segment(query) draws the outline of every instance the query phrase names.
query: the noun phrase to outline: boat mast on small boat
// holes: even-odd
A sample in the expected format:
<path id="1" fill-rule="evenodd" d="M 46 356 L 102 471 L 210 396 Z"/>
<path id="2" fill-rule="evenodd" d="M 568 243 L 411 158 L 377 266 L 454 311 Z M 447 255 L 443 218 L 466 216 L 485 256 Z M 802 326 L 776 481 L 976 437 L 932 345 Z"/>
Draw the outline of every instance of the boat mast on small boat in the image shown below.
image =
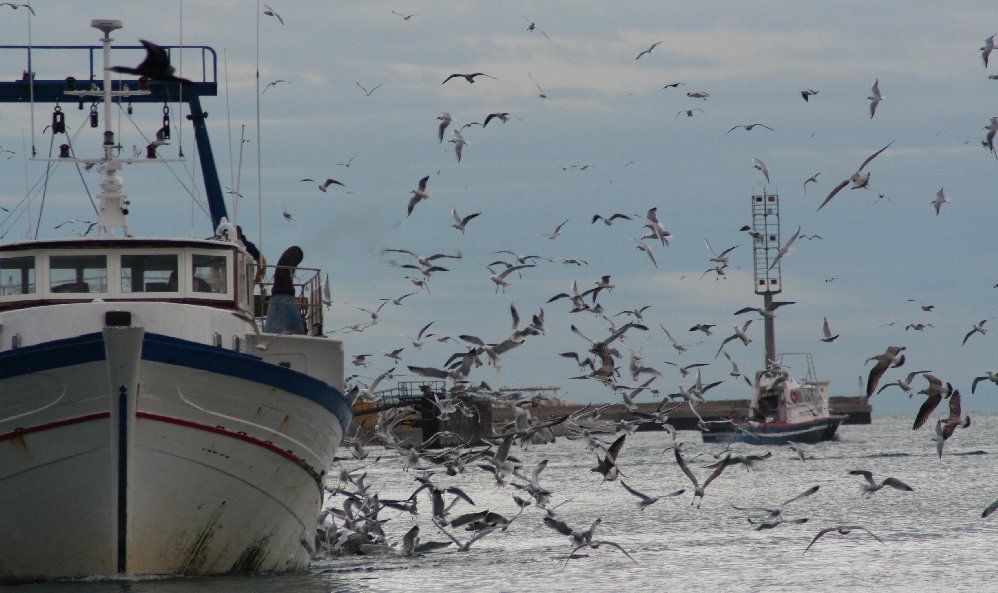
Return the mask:
<path id="1" fill-rule="evenodd" d="M 26 53 L 29 62 L 20 81 L 0 83 L 0 102 L 92 102 L 91 124 L 97 124 L 97 102 L 104 101 L 101 156 L 77 159 L 68 138 L 56 157 L 35 160 L 79 165 L 100 175 L 99 211 L 93 235 L 54 239 L 31 239 L 0 244 L 0 526 L 0 582 L 144 574 L 177 575 L 292 571 L 307 568 L 312 554 L 325 474 L 351 418 L 349 403 L 343 395 L 343 344 L 322 336 L 322 287 L 318 270 L 299 267 L 304 255 L 298 247 L 288 248 L 277 269 L 261 267 L 254 249 L 228 221 L 198 97 L 217 94 L 215 51 L 205 47 L 166 47 L 165 51 L 201 51 L 202 79 L 181 88 L 177 81 L 110 80 L 111 34 L 122 22 L 102 19 L 90 24 L 104 33 L 101 46 L 0 47 Z M 122 167 L 163 161 L 154 142 L 144 155 L 119 156 L 122 148 L 112 126 L 114 109 L 125 111 L 124 103 L 164 103 L 180 95 L 190 107 L 212 223 L 209 239 L 145 237 L 128 224 L 129 210 L 145 205 L 123 193 Z M 31 64 L 34 51 L 89 52 L 89 79 L 35 80 Z M 53 136 L 65 133 L 60 107 L 53 112 Z M 169 138 L 167 121 L 157 138 Z M 10 210 L 27 208 L 27 198 Z"/>
<path id="2" fill-rule="evenodd" d="M 746 418 L 734 410 L 728 422 L 716 422 L 700 426 L 703 442 L 742 442 L 752 444 L 784 444 L 788 441 L 810 443 L 833 439 L 839 425 L 847 416 L 830 414 L 828 383 L 818 381 L 815 374 L 813 360 L 809 353 L 777 355 L 775 340 L 775 311 L 781 304 L 773 300 L 782 290 L 779 196 L 765 192 L 752 196 L 752 209 L 753 263 L 756 294 L 763 297 L 763 319 L 765 335 L 763 369 L 756 372 L 753 384 L 753 394 Z M 790 373 L 792 366 L 786 362 L 786 357 L 798 357 L 807 366 L 804 382 L 798 382 Z"/>

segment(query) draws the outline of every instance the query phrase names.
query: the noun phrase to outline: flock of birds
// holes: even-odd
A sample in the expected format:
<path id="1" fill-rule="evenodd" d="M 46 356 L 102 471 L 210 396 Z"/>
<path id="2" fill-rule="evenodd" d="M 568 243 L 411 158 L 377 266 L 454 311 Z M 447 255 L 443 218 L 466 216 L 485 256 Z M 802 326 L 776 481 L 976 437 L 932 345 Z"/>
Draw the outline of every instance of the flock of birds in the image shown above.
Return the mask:
<path id="1" fill-rule="evenodd" d="M 408 413 L 395 407 L 378 412 L 373 430 L 361 430 L 346 441 L 354 461 L 365 461 L 372 443 L 398 454 L 403 470 L 418 470 L 417 486 L 407 499 L 385 500 L 366 482 L 363 467 L 341 470 L 338 482 L 328 488 L 340 505 L 325 507 L 316 541 L 317 554 L 385 553 L 410 556 L 449 546 L 463 552 L 489 534 L 507 530 L 530 505 L 543 510 L 543 524 L 572 543 L 565 562 L 605 546 L 633 559 L 623 545 L 597 536 L 598 518 L 586 529 L 575 528 L 557 515 L 552 493 L 540 484 L 547 460 L 527 469 L 515 454 L 515 447 L 554 441 L 556 433 L 585 441 L 598 458 L 594 471 L 606 482 L 619 482 L 643 510 L 662 499 L 692 493 L 691 504 L 702 502 L 707 488 L 734 464 L 750 468 L 768 457 L 722 451 L 702 482 L 668 422 L 669 411 L 682 404 L 694 410 L 706 392 L 723 381 L 705 381 L 702 372 L 713 363 L 680 364 L 669 360 L 690 383 L 671 391 L 654 384 L 666 374 L 643 361 L 638 337 L 655 333 L 645 321 L 649 304 L 612 313 L 599 300 L 615 289 L 611 276 L 605 275 L 587 285 L 573 281 L 567 291 L 551 295 L 544 305 L 569 304 L 568 313 L 590 315 L 605 322 L 608 329 L 594 340 L 572 323 L 570 330 L 585 342 L 581 350 L 558 353 L 578 366 L 575 379 L 593 381 L 619 395 L 634 419 L 615 427 L 619 435 L 609 442 L 598 421 L 603 407 L 588 406 L 577 412 L 556 418 L 532 418 L 535 398 L 511 398 L 472 376 L 475 369 L 488 365 L 500 369 L 505 354 L 548 332 L 543 306 L 526 322 L 511 303 L 509 332 L 499 336 L 448 335 L 432 332 L 435 321 L 426 322 L 408 343 L 379 353 L 391 364 L 372 378 L 356 374 L 348 378 L 348 396 L 374 405 L 379 399 L 378 387 L 394 377 L 410 344 L 413 352 L 431 341 L 456 345 L 455 352 L 438 366 L 404 365 L 410 374 L 446 383 L 446 390 L 430 395 L 440 421 L 455 413 L 472 418 L 476 412 L 469 399 L 473 397 L 512 407 L 515 420 L 481 443 L 465 443 L 446 430 L 419 444 L 400 440 L 395 429 Z M 936 419 L 934 439 L 939 456 L 957 428 L 969 428 L 971 418 L 962 414 L 960 390 L 927 370 L 913 371 L 877 388 L 886 371 L 905 365 L 905 346 L 891 346 L 866 361 L 876 361 L 867 378 L 866 397 L 872 397 L 891 387 L 926 396 L 912 427 L 920 429 L 943 400 L 949 401 L 949 415 Z M 640 492 L 623 481 L 617 463 L 627 438 L 643 423 L 672 432 L 675 463 L 691 487 L 656 496 Z M 390 260 L 391 265 L 409 271 L 405 278 L 415 289 L 400 296 L 383 298 L 376 308 L 357 307 L 366 317 L 335 332 L 361 332 L 377 324 L 386 306 L 401 307 L 405 300 L 430 291 L 431 279 L 464 258 L 460 252 L 424 255 L 399 246 L 382 250 L 403 261 Z M 489 510 L 455 514 L 456 505 L 474 505 L 472 496 L 455 486 L 444 486 L 436 475 L 457 476 L 467 471 L 485 471 L 499 487 L 511 486 L 518 512 L 510 518 Z M 672 238 L 652 206 L 646 213 L 616 212 L 591 214 L 590 225 L 630 224 L 641 229 L 630 241 L 656 269 L 656 253 L 668 247 Z M 497 250 L 485 270 L 496 292 L 504 292 L 523 276 L 553 265 L 587 266 L 587 261 Z M 418 524 L 392 544 L 383 530 L 385 509 L 417 515 L 417 500 L 428 497 L 432 522 L 445 541 L 422 541 Z M 806 518 L 784 519 L 785 507 L 819 492 L 817 485 L 773 507 L 736 507 L 758 531 L 807 522 Z M 112 71 L 185 84 L 190 81 L 177 77 L 166 52 L 151 41 L 141 40 L 148 56 L 137 67 L 115 66 Z M 449 127 L 456 162 L 470 143 L 461 133 L 468 127 L 510 122 L 514 116 L 508 111 L 492 111 L 481 120 L 458 126 L 449 112 L 440 112 L 434 129 L 441 144 Z M 734 325 L 730 334 L 719 337 L 714 360 L 723 353 L 730 364 L 729 376 L 753 383 L 738 370 L 727 349 L 734 344 L 750 345 L 752 318 Z M 837 184 L 817 207 L 821 211 L 842 189 L 869 189 L 868 165 L 892 146 L 893 140 L 867 157 L 851 175 Z M 717 252 L 705 237 L 707 269 L 701 274 L 723 279 L 737 244 Z M 912 488 L 894 476 L 877 481 L 869 470 L 848 472 L 863 478 L 861 489 L 867 497 L 885 488 L 911 493 Z M 802 552 L 806 553 L 829 534 L 865 533 L 883 544 L 882 539 L 862 525 L 838 525 L 821 528 Z M 430 174 L 420 177 L 407 202 L 399 202 L 409 218 L 420 204 L 431 199 Z M 454 72 L 440 83 L 479 85 L 496 77 L 484 72 Z M 733 313 L 772 318 L 777 308 L 796 304 L 785 300 L 767 307 L 745 307 Z M 451 207 L 452 226 L 461 233 L 471 232 L 479 211 L 462 216 Z M 792 252 L 795 241 L 805 237 L 800 229 L 771 255 L 770 269 Z M 645 391 L 662 399 L 654 414 L 639 411 L 634 398 Z M 382 358 L 372 353 L 354 355 L 351 365 L 363 372 Z M 885 98 L 876 79 L 868 96 L 871 119 Z M 321 192 L 347 185 L 335 179 L 305 177 L 301 181 L 315 184 Z M 660 322 L 661 333 L 679 356 L 690 349 Z M 690 327 L 688 332 L 710 338 L 719 324 L 704 320 Z M 982 145 L 993 153 L 998 118 L 990 118 Z M 998 386 L 998 372 L 990 370 L 972 379 L 972 394 L 983 381 Z M 985 318 L 968 331 L 962 343 L 988 332 Z M 831 343 L 838 338 L 824 317 L 819 340 Z M 932 203 L 937 215 L 950 200 L 941 187 Z M 993 34 L 980 49 L 985 68 L 995 44 Z M 733 125 L 726 133 L 737 130 L 774 129 L 762 123 Z M 544 236 L 553 241 L 573 219 L 569 217 Z M 752 164 L 769 183 L 769 167 L 757 157 Z M 763 238 L 748 224 L 741 229 L 754 244 Z M 698 89 L 685 94 L 692 99 L 707 101 L 711 93 Z M 647 57 L 663 42 L 656 42 L 636 54 L 635 61 Z M 820 91 L 808 87 L 799 92 L 804 102 L 814 99 Z M 283 16 L 266 4 L 263 13 L 284 25 Z M 368 87 L 355 83 L 368 98 L 382 85 Z M 690 118 L 704 111 L 697 107 L 677 112 Z M 985 519 L 998 508 L 998 499 L 981 513 Z M 527 31 L 549 36 L 529 19 Z M 791 442 L 788 446 L 804 461 L 803 447 Z M 405 22 L 420 16 L 391 11 Z M 918 332 L 932 325 L 919 323 L 905 328 Z M 629 353 L 625 369 L 621 349 L 626 342 Z M 919 376 L 929 384 L 915 393 Z M 673 82 L 662 88 L 677 88 L 685 83 Z M 541 99 L 549 97 L 535 81 Z M 4 2 L 11 9 L 30 6 Z M 803 183 L 817 183 L 818 172 Z M 439 441 L 449 439 L 452 444 L 442 448 Z M 265 90 L 287 80 L 274 80 Z M 356 155 L 342 165 L 348 168 Z"/>

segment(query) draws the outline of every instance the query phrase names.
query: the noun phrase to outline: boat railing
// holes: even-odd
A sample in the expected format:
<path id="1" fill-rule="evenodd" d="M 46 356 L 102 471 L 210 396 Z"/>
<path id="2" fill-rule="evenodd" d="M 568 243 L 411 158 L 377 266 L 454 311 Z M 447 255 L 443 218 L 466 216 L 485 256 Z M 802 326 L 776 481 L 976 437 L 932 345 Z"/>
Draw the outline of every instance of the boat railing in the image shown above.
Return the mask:
<path id="1" fill-rule="evenodd" d="M 257 291 L 254 297 L 254 317 L 258 327 L 262 329 L 268 313 L 270 297 L 273 293 L 275 271 L 282 269 L 291 269 L 291 275 L 298 307 L 298 311 L 304 328 L 303 334 L 313 336 L 324 336 L 323 323 L 324 307 L 321 280 L 321 270 L 312 268 L 266 265 L 263 269 L 257 287 Z"/>

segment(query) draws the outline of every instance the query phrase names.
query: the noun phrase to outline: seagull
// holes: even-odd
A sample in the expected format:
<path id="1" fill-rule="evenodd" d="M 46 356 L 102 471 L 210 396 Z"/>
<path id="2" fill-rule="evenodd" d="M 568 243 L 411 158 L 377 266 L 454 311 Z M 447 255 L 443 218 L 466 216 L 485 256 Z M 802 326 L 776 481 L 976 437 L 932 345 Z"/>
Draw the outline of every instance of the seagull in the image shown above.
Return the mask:
<path id="1" fill-rule="evenodd" d="M 928 327 L 935 327 L 930 323 L 923 323 L 917 322 L 915 323 L 908 324 L 905 328 L 906 331 L 910 329 L 917 331 L 921 331 Z"/>
<path id="2" fill-rule="evenodd" d="M 505 123 L 509 120 L 510 114 L 507 112 L 495 112 L 487 115 L 483 124 L 482 125 L 483 129 L 493 119 L 498 119 L 504 123 Z"/>
<path id="3" fill-rule="evenodd" d="M 740 245 L 735 245 L 724 250 L 719 254 L 713 249 L 705 237 L 705 244 L 711 255 L 709 261 L 715 262 L 725 265 L 729 263 L 729 259 L 728 254 Z"/>
<path id="4" fill-rule="evenodd" d="M 976 389 L 977 384 L 982 381 L 987 380 L 998 385 L 998 373 L 989 369 L 984 376 L 975 377 L 972 384 L 972 393 L 974 393 Z"/>
<path id="5" fill-rule="evenodd" d="M 555 228 L 553 232 L 549 233 L 544 233 L 540 236 L 545 236 L 551 240 L 555 239 L 560 235 L 562 227 L 571 219 L 567 219 Z"/>
<path id="6" fill-rule="evenodd" d="M 637 244 L 637 248 L 642 251 L 646 253 L 653 264 L 657 269 L 657 263 L 655 259 L 654 255 L 651 249 L 647 244 L 640 240 L 634 239 Z"/>
<path id="7" fill-rule="evenodd" d="M 651 497 L 640 492 L 627 485 L 622 479 L 620 483 L 626 491 L 635 496 L 639 499 L 638 504 L 639 509 L 643 511 L 647 507 L 656 502 L 662 498 L 679 496 L 686 492 L 684 488 L 658 497 Z"/>
<path id="8" fill-rule="evenodd" d="M 426 330 L 435 322 L 431 321 L 421 328 L 416 337 L 412 342 L 413 347 L 420 350 L 423 344 L 424 333 L 425 337 L 429 337 L 434 334 L 425 334 Z"/>
<path id="9" fill-rule="evenodd" d="M 533 79 L 532 75 L 528 72 L 528 75 L 534 83 L 537 88 L 539 92 L 539 97 L 544 99 L 548 98 L 548 96 L 542 87 Z"/>
<path id="10" fill-rule="evenodd" d="M 705 91 L 695 91 L 686 93 L 688 97 L 695 98 L 703 99 L 705 101 L 710 95 L 710 93 Z"/>
<path id="11" fill-rule="evenodd" d="M 453 138 L 448 141 L 454 143 L 455 152 L 458 162 L 462 161 L 461 160 L 462 152 L 463 148 L 466 144 L 470 144 L 470 142 L 466 141 L 457 129 L 453 129 L 452 132 Z"/>
<path id="12" fill-rule="evenodd" d="M 500 273 L 495 273 L 489 268 L 491 274 L 490 278 L 496 285 L 496 292 L 498 293 L 500 288 L 502 288 L 504 292 L 509 283 L 504 280 L 512 272 L 527 268 L 536 267 L 536 264 L 524 264 L 509 267 Z"/>
<path id="13" fill-rule="evenodd" d="M 888 368 L 898 367 L 902 365 L 904 361 L 904 357 L 901 353 L 907 347 L 889 346 L 884 353 L 868 358 L 865 362 L 872 360 L 878 361 L 871 370 L 868 376 L 866 392 L 867 399 L 872 396 L 880 379 Z"/>
<path id="14" fill-rule="evenodd" d="M 952 202 L 951 197 L 944 195 L 944 189 L 940 188 L 938 191 L 934 200 L 930 202 L 933 206 L 935 210 L 936 216 L 938 216 L 941 208 L 944 203 L 948 203 Z"/>
<path id="15" fill-rule="evenodd" d="M 823 321 L 823 325 L 822 330 L 823 336 L 821 339 L 822 342 L 831 343 L 835 341 L 839 336 L 838 334 L 832 335 L 826 316 Z"/>
<path id="16" fill-rule="evenodd" d="M 716 324 L 698 323 L 689 329 L 690 332 L 697 331 L 701 331 L 707 336 L 713 335 L 712 328 L 716 326 Z"/>
<path id="17" fill-rule="evenodd" d="M 826 528 L 818 532 L 818 533 L 804 551 L 805 554 L 817 540 L 828 533 L 837 531 L 840 535 L 848 535 L 851 531 L 860 530 L 864 531 L 873 537 L 879 542 L 884 543 L 881 539 L 863 526 L 855 525 L 857 526 L 838 526 Z"/>
<path id="18" fill-rule="evenodd" d="M 869 174 L 863 175 L 861 173 L 866 165 L 870 163 L 876 157 L 893 144 L 893 140 L 885 146 L 868 157 L 851 177 L 843 181 L 832 190 L 818 208 L 819 211 L 825 205 L 841 190 L 851 182 L 854 184 L 852 189 L 866 187 L 869 181 Z"/>
<path id="19" fill-rule="evenodd" d="M 343 166 L 347 168 L 349 168 L 351 165 L 353 161 L 359 154 L 359 152 L 357 152 L 352 156 L 350 158 L 346 163 L 337 163 L 336 166 Z"/>
<path id="20" fill-rule="evenodd" d="M 987 518 L 997 510 L 998 510 L 998 500 L 996 500 L 986 507 L 982 513 L 981 518 Z"/>
<path id="21" fill-rule="evenodd" d="M 805 193 L 806 193 L 806 186 L 809 182 L 813 182 L 815 183 L 817 182 L 817 178 L 821 173 L 822 172 L 817 172 L 806 180 L 805 180 L 803 185 Z"/>
<path id="22" fill-rule="evenodd" d="M 988 149 L 993 153 L 995 152 L 994 141 L 995 136 L 998 131 L 998 117 L 991 117 L 989 120 L 989 124 L 983 128 L 988 131 L 986 135 L 986 139 L 985 143 Z"/>
<path id="23" fill-rule="evenodd" d="M 591 222 L 592 225 L 598 220 L 602 221 L 606 226 L 611 226 L 616 219 L 620 219 L 633 220 L 630 216 L 620 213 L 615 213 L 607 217 L 597 214 L 593 215 Z"/>
<path id="24" fill-rule="evenodd" d="M 442 112 L 437 118 L 440 122 L 438 129 L 438 135 L 439 141 L 441 144 L 445 129 L 450 125 L 452 121 L 452 117 L 450 113 L 446 112 Z"/>
<path id="25" fill-rule="evenodd" d="M 753 319 L 748 319 L 741 327 L 735 326 L 734 329 L 734 333 L 723 340 L 715 356 L 715 360 L 719 356 L 722 351 L 724 346 L 729 342 L 735 339 L 740 339 L 744 345 L 748 345 L 752 341 L 747 334 L 747 330 Z"/>
<path id="26" fill-rule="evenodd" d="M 32 15 L 32 16 L 36 16 L 36 14 L 32 7 L 28 4 L 17 4 L 10 2 L 1 2 L 0 7 L 5 5 L 10 7 L 15 10 L 21 7 L 27 8 Z"/>
<path id="27" fill-rule="evenodd" d="M 626 433 L 619 436 L 606 451 L 606 455 L 601 459 L 597 454 L 597 466 L 591 469 L 591 472 L 599 472 L 603 477 L 604 481 L 613 481 L 618 477 L 619 471 L 616 464 L 616 460 L 627 436 Z"/>
<path id="28" fill-rule="evenodd" d="M 660 327 L 666 335 L 671 342 L 674 349 L 678 351 L 679 354 L 682 354 L 688 350 L 688 346 L 678 343 L 671 335 L 664 325 L 660 323 Z"/>
<path id="29" fill-rule="evenodd" d="M 410 191 L 413 195 L 408 202 L 407 216 L 411 215 L 412 211 L 419 202 L 430 197 L 430 193 L 426 191 L 426 188 L 429 177 L 428 175 L 420 180 L 417 189 Z"/>
<path id="30" fill-rule="evenodd" d="M 754 165 L 753 166 L 757 169 L 761 171 L 765 178 L 767 183 L 771 182 L 770 181 L 768 168 L 764 162 L 757 158 L 753 158 Z"/>
<path id="31" fill-rule="evenodd" d="M 404 20 L 409 20 L 415 16 L 418 16 L 418 14 L 403 14 L 398 12 L 394 10 L 391 10 L 392 13 L 395 14 Z"/>
<path id="32" fill-rule="evenodd" d="M 649 48 L 642 51 L 636 56 L 635 60 L 639 59 L 643 56 L 652 52 L 656 47 L 662 43 L 662 41 L 659 41 L 652 44 Z"/>
<path id="33" fill-rule="evenodd" d="M 456 223 L 450 226 L 457 229 L 463 234 L 465 233 L 467 223 L 471 220 L 481 215 L 481 212 L 474 213 L 462 218 L 457 213 L 456 209 L 452 208 L 451 214 Z"/>
<path id="34" fill-rule="evenodd" d="M 551 40 L 548 34 L 543 30 L 536 26 L 535 22 L 531 20 L 525 16 L 522 17 L 529 23 L 527 30 L 529 32 L 536 30 L 542 33 L 543 36 L 550 41 Z"/>
<path id="35" fill-rule="evenodd" d="M 848 474 L 861 476 L 866 480 L 866 484 L 861 484 L 861 488 L 865 496 L 871 496 L 886 486 L 903 491 L 914 491 L 911 487 L 896 478 L 890 477 L 886 478 L 878 484 L 874 481 L 872 472 L 865 470 L 851 470 Z"/>
<path id="36" fill-rule="evenodd" d="M 917 393 L 926 395 L 926 399 L 921 406 L 917 414 L 911 430 L 916 430 L 925 424 L 928 418 L 944 397 L 949 397 L 953 390 L 951 384 L 947 382 L 944 387 L 941 380 L 930 374 L 925 374 L 925 378 L 929 381 L 929 386 Z"/>
<path id="37" fill-rule="evenodd" d="M 747 511 L 759 514 L 765 514 L 772 518 L 780 516 L 782 512 L 783 507 L 791 503 L 812 495 L 818 491 L 820 486 L 816 485 L 809 488 L 796 496 L 781 503 L 776 508 L 758 507 L 740 507 L 733 504 L 731 506 L 736 510 L 743 511 Z"/>
<path id="38" fill-rule="evenodd" d="M 809 101 L 809 96 L 817 95 L 820 91 L 809 88 L 801 90 L 801 95 L 805 102 Z"/>
<path id="39" fill-rule="evenodd" d="M 495 77 L 481 72 L 477 72 L 475 73 L 470 73 L 466 74 L 460 73 L 454 73 L 449 75 L 441 84 L 444 84 L 453 78 L 457 77 L 459 78 L 463 78 L 469 83 L 475 83 L 475 77 L 484 76 L 495 80 Z"/>
<path id="40" fill-rule="evenodd" d="M 264 15 L 271 16 L 277 19 L 283 27 L 284 23 L 282 18 L 273 8 L 266 4 L 263 4 L 264 11 L 263 12 Z"/>
<path id="41" fill-rule="evenodd" d="M 326 192 L 330 185 L 334 184 L 339 185 L 342 187 L 346 187 L 344 184 L 334 179 L 328 178 L 321 185 L 313 179 L 309 178 L 304 178 L 300 180 L 303 182 L 312 182 L 317 184 L 319 191 Z"/>
<path id="42" fill-rule="evenodd" d="M 984 336 L 988 330 L 983 326 L 987 323 L 988 319 L 983 319 L 978 323 L 974 325 L 973 329 L 966 334 L 961 345 L 965 345 L 966 341 L 975 333 L 979 333 Z"/>
<path id="43" fill-rule="evenodd" d="M 945 442 L 953 435 L 956 428 L 966 428 L 970 426 L 971 421 L 969 416 L 962 416 L 961 405 L 961 397 L 959 391 L 955 390 L 949 398 L 949 416 L 946 418 L 940 418 L 937 422 L 935 428 L 936 435 L 933 440 L 936 442 L 937 452 L 941 459 Z"/>
<path id="44" fill-rule="evenodd" d="M 747 131 L 751 131 L 755 126 L 761 127 L 767 129 L 771 131 L 775 131 L 770 127 L 760 123 L 754 123 L 750 124 L 746 124 L 738 125 L 731 127 L 726 134 L 728 134 L 735 129 L 739 128 L 743 128 Z"/>
<path id="45" fill-rule="evenodd" d="M 867 98 L 871 101 L 869 106 L 871 119 L 873 118 L 878 105 L 885 97 L 881 93 L 879 87 L 879 81 L 877 78 L 871 89 L 872 95 Z"/>
<path id="46" fill-rule="evenodd" d="M 281 79 L 279 79 L 270 82 L 266 84 L 263 90 L 262 92 L 261 90 L 261 95 L 265 93 L 269 88 L 275 86 L 280 83 L 289 83 L 289 81 Z"/>
<path id="47" fill-rule="evenodd" d="M 876 393 L 878 394 L 891 386 L 897 386 L 903 390 L 911 399 L 913 390 L 912 383 L 917 376 L 931 372 L 927 370 L 921 370 L 919 371 L 913 371 L 909 373 L 903 378 L 899 378 L 895 381 L 887 383 L 881 387 Z"/>
<path id="48" fill-rule="evenodd" d="M 792 246 L 800 234 L 801 228 L 800 225 L 794 234 L 779 250 L 776 256 L 770 264 L 769 269 L 773 269 L 785 255 L 793 252 Z"/>
<path id="49" fill-rule="evenodd" d="M 995 40 L 994 42 L 995 35 L 993 35 L 984 40 L 984 46 L 980 48 L 985 69 L 987 68 L 990 54 L 995 48 Z"/>
<path id="50" fill-rule="evenodd" d="M 694 109 L 680 110 L 673 119 L 677 119 L 681 115 L 685 114 L 688 117 L 693 117 L 695 112 L 705 113 L 703 109 L 697 108 L 692 108 Z"/>
<path id="51" fill-rule="evenodd" d="M 369 97 L 379 88 L 384 85 L 383 83 L 377 85 L 370 89 L 368 89 L 363 86 L 358 82 L 354 83 L 363 91 L 365 95 Z"/>
<path id="52" fill-rule="evenodd" d="M 722 473 L 728 463 L 729 457 L 724 457 L 711 474 L 701 485 L 695 475 L 691 472 L 684 459 L 679 446 L 673 448 L 677 463 L 682 471 L 690 480 L 694 487 L 693 502 L 699 497 L 701 503 L 707 486 Z"/>
<path id="53" fill-rule="evenodd" d="M 685 86 L 687 84 L 685 83 L 679 82 L 676 82 L 672 83 L 668 83 L 661 88 L 665 89 L 672 88 L 677 88 L 681 85 Z"/>
<path id="54" fill-rule="evenodd" d="M 170 65 L 170 59 L 168 53 L 161 47 L 149 41 L 140 39 L 140 43 L 146 48 L 146 58 L 136 67 L 114 66 L 109 69 L 114 72 L 134 74 L 154 80 L 169 82 L 175 82 L 187 85 L 192 85 L 192 81 L 174 76 L 175 68 Z"/>

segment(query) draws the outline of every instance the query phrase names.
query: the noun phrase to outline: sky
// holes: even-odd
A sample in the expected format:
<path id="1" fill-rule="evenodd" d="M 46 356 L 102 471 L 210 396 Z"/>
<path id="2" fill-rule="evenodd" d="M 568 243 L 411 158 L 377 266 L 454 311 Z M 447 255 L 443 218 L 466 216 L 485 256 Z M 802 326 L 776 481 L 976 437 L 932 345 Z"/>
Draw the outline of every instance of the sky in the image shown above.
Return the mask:
<path id="1" fill-rule="evenodd" d="M 704 382 L 724 380 L 707 399 L 746 398 L 751 394 L 717 352 L 722 340 L 751 317 L 750 345 L 732 341 L 724 349 L 749 374 L 764 362 L 761 317 L 733 312 L 763 303 L 753 290 L 752 239 L 738 228 L 751 223 L 751 196 L 764 191 L 780 195 L 782 243 L 800 226 L 802 236 L 781 262 L 783 286 L 776 322 L 778 352 L 812 352 L 818 378 L 829 380 L 832 395 L 857 395 L 876 356 L 892 345 L 906 347 L 906 364 L 885 374 L 881 384 L 924 369 L 962 390 L 964 411 L 998 410 L 998 385 L 984 381 L 970 394 L 973 379 L 998 366 L 998 331 L 963 338 L 979 321 L 996 316 L 998 241 L 991 221 L 998 187 L 998 159 L 981 145 L 989 119 L 998 111 L 998 58 L 986 69 L 979 49 L 998 26 L 993 3 L 984 1 L 796 2 L 464 2 L 460 1 L 270 2 L 283 25 L 256 1 L 35 1 L 30 27 L 33 44 L 96 45 L 101 33 L 88 25 L 92 18 L 116 18 L 125 23 L 112 37 L 120 44 L 209 45 L 219 53 L 219 97 L 203 99 L 222 184 L 244 195 L 228 208 L 272 263 L 291 244 L 304 248 L 304 265 L 328 271 L 333 297 L 325 325 L 350 355 L 372 354 L 368 368 L 347 364 L 346 373 L 373 377 L 397 364 L 381 353 L 404 347 L 395 380 L 413 380 L 405 366 L 442 367 L 452 353 L 465 350 L 459 334 L 499 343 L 511 334 L 511 303 L 526 322 L 543 308 L 546 332 L 503 354 L 500 369 L 483 365 L 469 377 L 497 387 L 551 386 L 576 403 L 620 399 L 597 381 L 575 379 L 580 369 L 560 353 L 589 347 L 570 327 L 598 341 L 632 317 L 620 312 L 642 308 L 647 331 L 630 330 L 620 344 L 621 384 L 634 385 L 626 367 L 631 349 L 663 374 L 651 385 L 668 394 L 689 383 L 671 364 L 703 363 Z M 42 197 L 45 163 L 25 162 L 33 141 L 29 105 L 0 105 L 0 154 L 0 205 L 16 212 L 0 220 L 4 241 L 56 237 L 81 225 L 54 226 L 68 219 L 92 220 L 93 210 L 76 169 L 55 167 Z M 188 163 L 161 167 L 128 166 L 123 173 L 131 200 L 130 229 L 137 236 L 209 236 L 210 220 L 189 194 L 203 201 L 203 185 Z M 568 300 L 547 301 L 558 293 L 591 288 L 606 274 L 616 287 L 598 295 L 606 318 L 587 312 L 571 313 Z M 142 105 L 120 131 L 121 144 L 143 146 L 162 118 L 161 106 Z M 498 293 L 487 265 L 506 256 L 499 250 L 554 259 L 507 276 L 510 285 Z M 413 257 L 383 249 L 404 249 L 419 255 L 455 254 L 422 290 L 406 279 Z M 0 34 L 6 44 L 28 44 L 29 13 L 0 6 Z M 914 413 L 923 399 L 892 387 L 872 399 L 875 413 Z M 193 138 L 180 105 L 172 105 L 175 136 L 161 156 L 194 155 Z M 658 266 L 637 248 L 651 207 L 672 236 L 668 247 L 648 239 Z M 80 60 L 35 58 L 38 79 L 84 76 Z M 869 189 L 842 190 L 819 212 L 818 205 L 872 153 L 894 143 L 867 166 Z M 77 147 L 98 146 L 82 112 L 70 104 L 65 115 Z M 48 153 L 51 104 L 35 106 L 34 144 L 40 155 Z M 510 113 L 508 121 L 465 127 L 462 160 L 457 162 L 451 131 L 495 112 Z M 2 51 L 0 75 L 15 80 L 24 68 L 23 53 Z M 705 239 L 718 251 L 734 246 L 723 279 L 713 272 Z M 172 56 L 180 75 L 200 76 L 199 52 Z M 427 174 L 430 197 L 406 214 L 411 192 Z M 454 339 L 414 347 L 410 340 L 431 320 L 430 333 Z M 368 310 L 413 291 L 400 305 L 388 302 L 362 333 L 340 329 L 371 321 Z M 480 212 L 463 233 L 452 227 L 451 208 L 463 216 Z M 135 49 L 112 56 L 115 64 L 137 65 L 143 54 Z M 876 80 L 884 97 L 871 119 L 868 98 Z M 840 337 L 832 344 L 820 341 L 823 318 Z M 608 226 L 590 219 L 615 213 L 632 216 Z M 687 330 L 696 323 L 717 324 L 712 337 Z M 441 142 L 437 135 L 442 111 L 454 117 Z M 937 215 L 931 203 L 941 188 L 950 199 Z M 324 192 L 302 178 L 343 182 Z M 660 326 L 689 349 L 679 355 Z M 98 191 L 94 172 L 82 175 L 91 194 Z M 483 72 L 472 84 L 449 74 Z M 805 103 L 800 94 L 805 87 L 819 91 Z M 752 159 L 768 165 L 768 184 Z M 557 239 L 544 237 L 567 219 Z M 587 265 L 564 264 L 556 259 L 583 259 Z M 644 392 L 638 403 L 658 399 Z"/>

